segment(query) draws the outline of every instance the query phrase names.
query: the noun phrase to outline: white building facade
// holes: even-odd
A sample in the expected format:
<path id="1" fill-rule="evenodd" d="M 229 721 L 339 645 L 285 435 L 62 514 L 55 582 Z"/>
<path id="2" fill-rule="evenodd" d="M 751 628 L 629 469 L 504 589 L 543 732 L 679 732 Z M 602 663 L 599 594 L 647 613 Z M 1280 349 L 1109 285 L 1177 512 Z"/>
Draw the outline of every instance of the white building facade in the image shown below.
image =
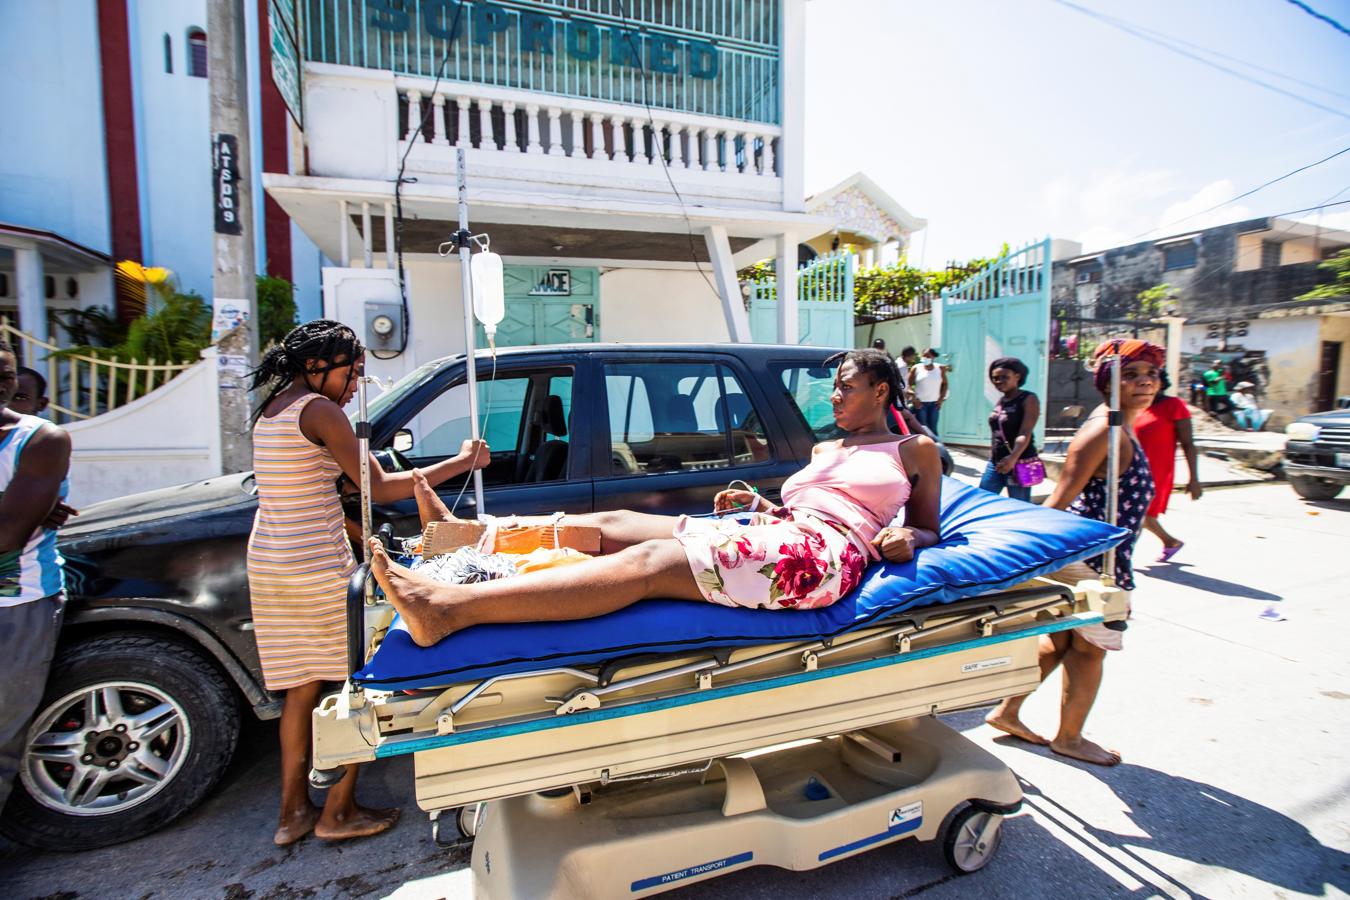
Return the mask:
<path id="1" fill-rule="evenodd" d="M 376 351 L 368 369 L 389 378 L 465 346 L 458 259 L 437 251 L 457 230 L 457 157 L 465 154 L 471 233 L 487 235 L 506 264 L 507 317 L 496 338 L 499 345 L 592 341 L 746 341 L 751 335 L 736 268 L 772 256 L 790 283 L 796 274 L 798 243 L 829 228 L 827 220 L 803 212 L 802 162 L 804 0 L 628 4 L 618 0 L 513 0 L 468 2 L 312 0 L 301 8 L 303 128 L 290 174 L 264 174 L 266 191 L 335 265 L 324 270 L 324 312 L 352 324 Z M 796 342 L 795 300 L 779 308 L 779 339 Z M 378 334 L 368 326 L 383 313 L 401 321 L 392 333 Z M 795 285 L 785 284 L 780 296 L 796 298 Z"/>

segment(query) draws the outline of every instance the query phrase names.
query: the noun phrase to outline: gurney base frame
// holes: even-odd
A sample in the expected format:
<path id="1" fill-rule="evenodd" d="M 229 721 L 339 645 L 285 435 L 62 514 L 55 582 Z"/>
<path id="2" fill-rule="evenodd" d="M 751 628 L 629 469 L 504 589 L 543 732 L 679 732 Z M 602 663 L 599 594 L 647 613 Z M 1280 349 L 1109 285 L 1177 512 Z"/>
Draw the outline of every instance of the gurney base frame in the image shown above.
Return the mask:
<path id="1" fill-rule="evenodd" d="M 489 802 L 479 808 L 472 863 L 476 896 L 494 898 L 590 898 L 647 896 L 759 864 L 799 871 L 811 869 L 908 837 L 926 841 L 939 837 L 951 813 L 971 802 L 986 815 L 952 821 L 947 832 L 971 821 L 966 855 L 953 864 L 966 870 L 985 863 L 996 847 L 1002 815 L 1017 810 L 1022 794 L 1015 776 L 1000 761 L 933 717 L 925 716 L 757 753 L 714 759 L 705 770 L 647 782 L 585 785 L 567 793 L 534 794 Z"/>

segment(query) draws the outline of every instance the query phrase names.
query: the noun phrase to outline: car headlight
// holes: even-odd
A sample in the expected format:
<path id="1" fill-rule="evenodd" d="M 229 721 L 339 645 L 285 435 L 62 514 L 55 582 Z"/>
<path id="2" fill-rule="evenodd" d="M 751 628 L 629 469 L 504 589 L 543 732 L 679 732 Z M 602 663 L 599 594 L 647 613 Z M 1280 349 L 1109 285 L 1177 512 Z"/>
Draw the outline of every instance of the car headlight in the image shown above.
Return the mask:
<path id="1" fill-rule="evenodd" d="M 1310 442 L 1316 441 L 1320 433 L 1320 427 L 1311 423 L 1297 421 L 1287 425 L 1285 430 L 1287 436 L 1290 440 Z"/>

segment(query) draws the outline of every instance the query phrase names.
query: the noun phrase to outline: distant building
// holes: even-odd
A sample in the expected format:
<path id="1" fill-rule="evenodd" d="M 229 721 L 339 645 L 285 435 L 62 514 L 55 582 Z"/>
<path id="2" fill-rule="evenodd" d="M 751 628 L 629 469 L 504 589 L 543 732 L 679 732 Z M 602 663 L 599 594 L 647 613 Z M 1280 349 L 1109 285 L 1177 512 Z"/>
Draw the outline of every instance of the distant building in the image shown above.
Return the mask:
<path id="1" fill-rule="evenodd" d="M 861 171 L 837 184 L 806 199 L 806 212 L 828 218 L 833 224 L 831 230 L 806 242 L 815 253 L 822 254 L 845 248 L 852 248 L 859 256 L 859 266 L 864 269 L 894 264 L 907 253 L 913 235 L 927 226 L 926 220 L 913 215 Z"/>
<path id="2" fill-rule="evenodd" d="M 1298 296 L 1330 279 L 1317 265 L 1350 246 L 1350 233 L 1285 219 L 1265 217 L 1092 253 L 1057 257 L 1053 267 L 1052 306 L 1061 319 L 1117 321 L 1117 330 L 1124 330 L 1126 321 L 1141 319 L 1137 297 L 1142 290 L 1165 283 L 1176 291 L 1175 313 L 1185 318 L 1183 353 L 1203 369 L 1217 356 L 1234 361 L 1258 380 L 1263 404 L 1275 410 L 1270 427 L 1277 427 L 1308 412 L 1332 407 L 1335 397 L 1350 394 L 1350 303 L 1297 301 Z M 1188 385 L 1178 385 L 1176 392 L 1185 397 Z"/>
<path id="3" fill-rule="evenodd" d="M 0 312 L 18 320 L 23 331 L 66 343 L 55 314 L 62 309 L 115 305 L 112 263 L 125 259 L 172 270 L 180 287 L 211 301 L 213 270 L 212 140 L 209 122 L 207 0 L 44 0 L 40 3 L 6 3 L 0 37 L 0 95 L 5 97 L 5 137 L 0 152 Z M 293 125 L 271 71 L 273 8 L 294 8 L 295 0 L 244 0 L 252 170 L 255 247 L 258 272 L 280 275 L 295 282 L 302 317 L 319 315 L 320 253 L 275 203 L 265 203 L 260 187 L 263 168 L 286 170 L 303 147 L 291 140 Z"/>

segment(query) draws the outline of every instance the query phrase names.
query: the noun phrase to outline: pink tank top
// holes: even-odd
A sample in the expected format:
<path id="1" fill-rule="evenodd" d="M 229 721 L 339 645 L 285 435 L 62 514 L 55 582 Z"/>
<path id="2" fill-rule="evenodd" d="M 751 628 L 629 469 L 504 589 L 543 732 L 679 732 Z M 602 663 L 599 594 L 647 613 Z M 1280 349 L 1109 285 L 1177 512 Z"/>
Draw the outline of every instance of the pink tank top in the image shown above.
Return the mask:
<path id="1" fill-rule="evenodd" d="M 807 466 L 787 479 L 782 488 L 783 503 L 792 510 L 806 511 L 842 525 L 849 529 L 851 536 L 862 543 L 872 558 L 880 558 L 871 542 L 881 530 L 893 521 L 909 498 L 911 486 L 899 453 L 899 445 L 911 437 L 893 441 L 851 446 L 839 444 L 822 445 Z"/>

